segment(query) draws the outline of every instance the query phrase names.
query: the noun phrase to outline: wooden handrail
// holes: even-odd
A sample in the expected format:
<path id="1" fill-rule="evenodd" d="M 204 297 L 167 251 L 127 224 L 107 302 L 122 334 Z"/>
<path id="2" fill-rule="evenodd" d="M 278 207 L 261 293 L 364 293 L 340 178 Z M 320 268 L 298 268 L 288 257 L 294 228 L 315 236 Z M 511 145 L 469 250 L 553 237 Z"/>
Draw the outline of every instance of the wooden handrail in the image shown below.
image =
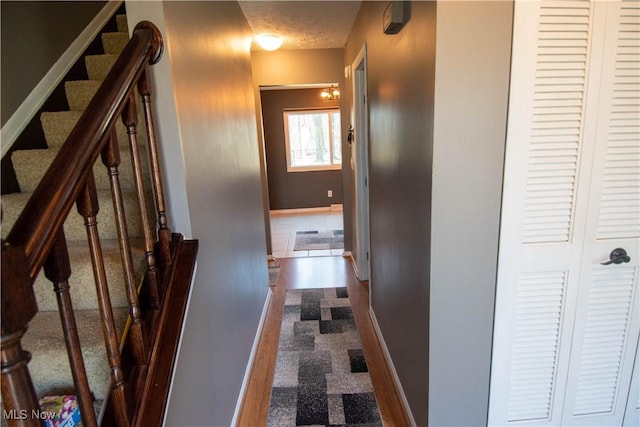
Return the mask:
<path id="1" fill-rule="evenodd" d="M 22 337 L 38 310 L 32 285 L 43 268 L 56 293 L 74 383 L 85 425 L 98 425 L 84 364 L 70 293 L 69 279 L 71 272 L 63 226 L 75 203 L 84 220 L 96 286 L 97 298 L 111 376 L 111 388 L 102 425 L 161 425 L 167 401 L 172 369 L 177 355 L 178 344 L 197 253 L 197 240 L 185 241 L 179 233 L 172 233 L 168 228 L 146 68 L 159 61 L 163 47 L 161 34 L 152 23 L 145 21 L 137 24 L 132 36 L 42 178 L 2 245 L 2 275 L 1 348 L 2 395 L 5 408 L 17 414 L 30 413 L 40 407 L 27 365 L 31 355 L 22 349 Z M 108 172 L 131 321 L 129 333 L 120 341 L 117 336 L 98 228 L 98 195 L 94 179 L 94 166 L 100 156 Z M 120 160 L 115 125 L 121 117 L 127 130 L 139 210 L 144 231 L 147 268 L 142 284 L 137 287 L 118 172 Z M 136 88 L 142 99 L 150 157 L 151 181 L 156 210 L 156 228 L 148 219 L 146 191 L 138 149 L 135 98 Z M 19 425 L 41 425 L 41 420 L 31 419 Z"/>
<path id="2" fill-rule="evenodd" d="M 11 246 L 23 248 L 28 267 L 27 272 L 33 283 L 54 243 L 57 235 L 81 191 L 87 176 L 107 142 L 109 137 L 109 131 L 118 119 L 125 101 L 136 85 L 147 64 L 153 64 L 159 61 L 163 47 L 161 34 L 151 22 L 143 21 L 137 25 L 130 40 L 78 122 L 32 195 L 5 241 Z"/>

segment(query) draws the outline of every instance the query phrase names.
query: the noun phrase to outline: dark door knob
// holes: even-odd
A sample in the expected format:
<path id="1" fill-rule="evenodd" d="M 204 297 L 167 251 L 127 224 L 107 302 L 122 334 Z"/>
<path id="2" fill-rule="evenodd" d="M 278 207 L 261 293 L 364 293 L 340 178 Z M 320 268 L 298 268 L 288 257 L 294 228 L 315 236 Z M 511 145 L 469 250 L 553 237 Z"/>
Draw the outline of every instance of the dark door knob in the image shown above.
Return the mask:
<path id="1" fill-rule="evenodd" d="M 600 264 L 603 265 L 618 264 L 630 262 L 630 258 L 627 254 L 626 250 L 622 248 L 616 248 L 611 252 L 610 256 L 610 260 Z"/>

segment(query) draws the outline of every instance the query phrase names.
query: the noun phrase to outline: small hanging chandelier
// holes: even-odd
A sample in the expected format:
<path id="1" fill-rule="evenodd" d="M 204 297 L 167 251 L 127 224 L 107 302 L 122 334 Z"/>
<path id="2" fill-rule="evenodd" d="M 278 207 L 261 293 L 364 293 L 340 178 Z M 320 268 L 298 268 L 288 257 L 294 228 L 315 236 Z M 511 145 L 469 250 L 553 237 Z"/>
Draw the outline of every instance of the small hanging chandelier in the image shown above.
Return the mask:
<path id="1" fill-rule="evenodd" d="M 321 96 L 322 98 L 325 102 L 339 100 L 340 98 L 340 92 L 337 86 L 332 85 L 328 88 L 326 88 L 321 91 Z"/>

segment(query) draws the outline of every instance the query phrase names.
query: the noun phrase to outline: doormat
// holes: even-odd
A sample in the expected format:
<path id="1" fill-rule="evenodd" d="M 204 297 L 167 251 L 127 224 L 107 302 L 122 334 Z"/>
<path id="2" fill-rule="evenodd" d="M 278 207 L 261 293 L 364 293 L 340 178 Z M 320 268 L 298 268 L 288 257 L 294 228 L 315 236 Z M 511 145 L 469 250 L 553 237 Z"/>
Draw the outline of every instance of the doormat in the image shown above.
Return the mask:
<path id="1" fill-rule="evenodd" d="M 383 426 L 358 331 L 356 326 L 346 288 L 327 288 L 322 289 L 288 290 L 286 295 L 267 424 L 268 427 L 350 425 Z"/>
<path id="2" fill-rule="evenodd" d="M 327 230 L 323 231 L 296 231 L 296 238 L 294 247 L 294 251 L 313 250 L 340 249 L 344 249 L 344 234 L 343 230 Z"/>

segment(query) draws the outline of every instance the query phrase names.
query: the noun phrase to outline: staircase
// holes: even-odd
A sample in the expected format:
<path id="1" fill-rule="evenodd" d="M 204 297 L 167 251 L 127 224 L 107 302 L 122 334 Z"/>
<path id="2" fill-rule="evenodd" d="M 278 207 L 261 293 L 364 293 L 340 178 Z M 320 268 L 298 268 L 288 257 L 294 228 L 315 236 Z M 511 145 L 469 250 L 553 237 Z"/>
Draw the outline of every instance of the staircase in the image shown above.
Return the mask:
<path id="1" fill-rule="evenodd" d="M 126 15 L 117 15 L 118 32 L 101 34 L 105 54 L 84 56 L 89 80 L 65 82 L 65 92 L 71 111 L 43 112 L 40 118 L 48 149 L 14 150 L 11 158 L 21 192 L 2 196 L 2 239 L 6 238 L 15 221 L 51 163 L 129 39 Z M 73 211 L 64 226 L 70 256 L 72 275 L 70 281 L 72 300 L 77 319 L 85 365 L 91 389 L 97 401 L 104 400 L 109 390 L 109 372 L 102 331 L 95 283 L 83 218 Z M 38 396 L 65 394 L 73 394 L 73 381 L 65 348 L 57 301 L 52 284 L 41 271 L 34 285 L 38 311 L 23 339 L 23 347 L 33 354 L 29 366 Z M 100 233 L 112 305 L 120 334 L 124 331 L 128 315 L 128 304 L 123 278 L 123 272 L 112 206 L 109 180 L 102 162 L 97 162 L 94 169 L 101 211 L 110 211 L 101 216 Z M 123 146 L 120 173 L 128 219 L 137 219 L 134 185 L 126 131 L 123 125 L 119 125 L 118 140 Z M 129 236 L 139 241 L 133 246 L 136 262 L 136 277 L 141 278 L 144 270 L 144 248 L 139 244 L 142 233 L 139 221 L 129 221 Z"/>
<path id="2" fill-rule="evenodd" d="M 84 56 L 89 80 L 65 82 L 65 91 L 70 111 L 44 112 L 40 118 L 47 144 L 47 149 L 15 150 L 11 158 L 21 192 L 2 195 L 2 240 L 6 240 L 32 194 L 36 189 L 110 70 L 129 41 L 126 15 L 117 15 L 118 32 L 101 34 L 105 54 Z M 69 281 L 71 299 L 89 388 L 97 414 L 106 407 L 103 402 L 113 395 L 113 371 L 110 366 L 104 328 L 107 323 L 101 314 L 100 287 L 97 283 L 95 261 L 92 256 L 96 249 L 91 247 L 84 218 L 73 207 L 63 226 L 71 269 Z M 28 323 L 28 330 L 21 338 L 22 347 L 32 354 L 28 365 L 37 398 L 49 395 L 78 394 L 70 366 L 70 352 L 65 345 L 65 333 L 62 326 L 58 297 L 51 280 L 45 276 L 46 263 L 32 284 L 38 311 Z M 108 294 L 120 349 L 132 344 L 125 342 L 124 335 L 131 326 L 130 314 L 133 310 L 126 284 L 127 270 L 124 266 L 117 221 L 118 215 L 115 205 L 111 179 L 103 162 L 98 159 L 93 168 L 99 209 L 98 222 L 100 248 L 108 289 Z M 145 246 L 144 223 L 155 224 L 151 181 L 152 177 L 147 166 L 139 173 L 144 183 L 149 216 L 140 208 L 127 130 L 119 120 L 115 127 L 121 161 L 118 169 L 124 210 L 133 263 L 133 272 L 129 272 L 129 283 L 134 275 L 136 289 L 140 289 L 149 271 L 149 243 Z M 142 393 L 146 365 L 142 372 L 135 372 L 132 390 Z M 133 411 L 126 410 L 108 419 L 119 425 L 125 425 L 122 414 Z M 144 164 L 148 164 L 149 154 L 142 143 L 140 158 Z M 137 126 L 139 141 L 146 141 L 145 126 Z M 3 401 L 12 400 L 5 397 L 5 359 L 3 353 Z M 151 347 L 157 339 L 146 337 L 144 345 Z M 5 308 L 5 277 L 3 273 L 3 311 Z M 155 320 L 148 322 L 145 333 L 149 333 Z M 145 124 L 144 116 L 139 113 L 138 124 Z M 146 319 L 161 319 L 160 313 Z M 126 363 L 133 364 L 132 360 L 122 356 Z M 5 319 L 3 315 L 3 341 L 5 332 Z M 3 252 L 3 269 L 5 269 L 5 257 Z"/>

